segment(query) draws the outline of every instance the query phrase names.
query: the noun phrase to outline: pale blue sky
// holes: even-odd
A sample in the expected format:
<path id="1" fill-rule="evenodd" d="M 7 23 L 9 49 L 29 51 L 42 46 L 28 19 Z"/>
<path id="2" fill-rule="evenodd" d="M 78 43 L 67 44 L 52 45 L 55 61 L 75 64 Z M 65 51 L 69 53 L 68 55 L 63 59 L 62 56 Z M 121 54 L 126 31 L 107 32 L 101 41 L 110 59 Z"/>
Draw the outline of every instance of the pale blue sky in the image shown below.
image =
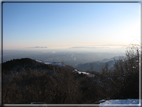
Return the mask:
<path id="1" fill-rule="evenodd" d="M 80 47 L 111 46 L 116 48 L 118 46 L 127 45 L 136 40 L 140 41 L 140 3 L 4 3 L 3 6 L 3 49 L 28 49 L 34 47 L 47 47 L 47 49 L 64 48 L 76 47 Z"/>

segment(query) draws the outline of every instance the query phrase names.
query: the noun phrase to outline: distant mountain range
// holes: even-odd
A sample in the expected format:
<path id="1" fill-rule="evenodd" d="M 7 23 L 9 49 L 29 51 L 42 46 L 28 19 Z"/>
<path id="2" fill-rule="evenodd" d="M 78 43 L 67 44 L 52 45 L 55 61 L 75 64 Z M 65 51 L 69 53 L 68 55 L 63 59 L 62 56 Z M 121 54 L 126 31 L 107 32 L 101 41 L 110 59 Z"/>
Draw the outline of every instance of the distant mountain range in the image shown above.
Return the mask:
<path id="1" fill-rule="evenodd" d="M 98 61 L 89 63 L 81 64 L 80 64 L 75 67 L 79 70 L 84 71 L 88 71 L 86 70 L 91 71 L 95 71 L 100 72 L 103 66 L 104 68 L 107 62 L 108 66 L 108 68 L 111 69 L 115 63 L 115 61 L 113 60 L 109 60 L 111 61 L 104 62 Z"/>
<path id="2" fill-rule="evenodd" d="M 60 62 L 50 62 L 34 59 L 27 58 L 23 58 L 21 59 L 15 59 L 8 61 L 4 62 L 2 68 L 3 70 L 8 71 L 12 70 L 17 71 L 18 71 L 23 68 L 27 69 L 28 68 L 39 69 L 37 68 L 49 70 L 53 69 L 54 64 L 56 66 L 63 67 L 68 66 L 70 65 L 66 65 Z M 88 63 L 78 64 L 77 66 L 71 67 L 71 66 L 69 67 L 73 69 L 71 70 L 77 69 L 75 70 L 86 72 L 87 70 L 92 71 L 92 70 L 95 71 L 100 72 L 102 68 L 103 67 L 107 64 L 106 63 L 108 64 L 108 68 L 111 69 L 112 69 L 112 68 L 115 63 L 115 62 L 114 58 L 110 58 L 112 59 L 104 59 L 101 61 L 97 61 Z M 119 59 L 119 57 L 115 57 L 115 59 Z"/>
<path id="3" fill-rule="evenodd" d="M 78 68 L 76 69 L 83 71 L 89 71 L 87 70 L 91 71 L 95 71 L 100 72 L 102 69 L 103 66 L 104 68 L 106 64 L 108 64 L 108 68 L 111 69 L 113 69 L 113 65 L 114 65 L 116 61 L 114 60 L 118 60 L 120 58 L 124 58 L 124 56 L 118 56 L 108 59 L 104 59 L 101 61 L 90 62 L 90 63 L 79 64 L 74 68 Z"/>

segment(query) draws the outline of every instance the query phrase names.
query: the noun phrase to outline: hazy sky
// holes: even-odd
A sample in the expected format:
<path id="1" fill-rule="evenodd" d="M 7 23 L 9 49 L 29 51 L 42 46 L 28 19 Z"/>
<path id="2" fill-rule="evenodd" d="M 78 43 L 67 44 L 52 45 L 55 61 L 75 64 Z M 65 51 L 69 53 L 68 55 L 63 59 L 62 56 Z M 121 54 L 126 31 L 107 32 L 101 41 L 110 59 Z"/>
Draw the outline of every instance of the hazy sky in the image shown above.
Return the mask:
<path id="1" fill-rule="evenodd" d="M 111 46 L 116 48 L 118 46 L 128 45 L 131 43 L 139 43 L 136 41 L 140 41 L 140 3 L 3 3 L 3 49 L 14 49 L 45 48 L 49 49 L 58 48 L 82 47 L 94 47 L 96 46 L 107 47 Z"/>

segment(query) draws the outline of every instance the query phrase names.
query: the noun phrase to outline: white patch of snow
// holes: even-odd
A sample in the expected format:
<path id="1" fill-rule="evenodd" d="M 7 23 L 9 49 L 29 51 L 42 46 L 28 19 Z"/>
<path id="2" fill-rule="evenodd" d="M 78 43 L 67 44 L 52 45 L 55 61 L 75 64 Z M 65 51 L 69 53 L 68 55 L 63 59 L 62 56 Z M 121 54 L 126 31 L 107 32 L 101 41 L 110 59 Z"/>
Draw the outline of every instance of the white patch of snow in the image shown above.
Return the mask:
<path id="1" fill-rule="evenodd" d="M 117 99 L 119 100 L 108 100 L 103 103 L 99 104 L 99 107 L 110 106 L 116 107 L 117 106 L 122 106 L 129 107 L 140 106 L 140 104 L 142 101 L 142 100 L 136 99 L 127 99 L 123 100 L 125 99 L 121 100 Z"/>
<path id="2" fill-rule="evenodd" d="M 35 61 L 46 64 L 56 65 L 61 66 L 66 66 L 60 63 L 54 63 L 46 62 L 38 60 Z"/>
<path id="3" fill-rule="evenodd" d="M 45 64 L 51 64 L 53 63 L 45 62 Z"/>
<path id="4" fill-rule="evenodd" d="M 82 72 L 78 71 L 77 71 L 80 75 Z"/>
<path id="5" fill-rule="evenodd" d="M 79 71 L 76 69 L 74 69 L 73 72 L 77 72 L 78 74 L 82 74 L 81 73 L 90 77 L 96 77 L 94 76 L 96 75 L 85 72 Z"/>
<path id="6" fill-rule="evenodd" d="M 104 99 L 99 101 L 101 104 L 101 102 L 105 102 L 106 100 L 105 101 Z"/>
<path id="7" fill-rule="evenodd" d="M 43 61 L 37 60 L 35 61 L 40 62 L 41 62 Z"/>

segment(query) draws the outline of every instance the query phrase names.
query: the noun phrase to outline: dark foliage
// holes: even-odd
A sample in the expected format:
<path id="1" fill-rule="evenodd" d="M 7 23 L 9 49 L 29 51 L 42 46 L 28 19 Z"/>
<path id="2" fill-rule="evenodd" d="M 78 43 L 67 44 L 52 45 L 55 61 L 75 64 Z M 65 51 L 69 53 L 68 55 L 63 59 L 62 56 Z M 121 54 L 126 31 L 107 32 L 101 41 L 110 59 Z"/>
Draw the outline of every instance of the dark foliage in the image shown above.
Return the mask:
<path id="1" fill-rule="evenodd" d="M 69 103 L 67 104 L 74 103 L 83 103 L 82 100 L 83 99 L 82 92 L 82 88 L 79 83 L 84 80 L 81 78 L 84 78 L 89 81 L 90 78 L 87 78 L 86 77 L 88 76 L 84 75 L 81 76 L 77 73 L 72 72 L 72 67 L 66 66 L 67 67 L 62 67 L 50 65 L 50 66 L 50 70 L 44 70 L 39 68 L 37 69 L 32 68 L 33 65 L 30 62 L 30 66 L 26 67 L 27 68 L 22 68 L 18 71 L 14 71 L 15 66 L 10 66 L 11 68 L 10 67 L 11 72 L 8 70 L 7 69 L 3 71 L 3 103 L 11 104 L 15 103 L 22 104 L 29 104 L 32 102 L 44 102 L 48 104 L 53 103 L 60 104 Z M 21 61 L 22 59 L 20 60 L 14 60 L 18 67 L 20 62 L 26 63 L 26 61 Z M 9 61 L 6 65 L 13 63 L 11 60 L 11 63 Z M 87 86 L 83 86 L 83 88 L 87 88 L 88 87 L 88 83 Z M 33 63 L 36 64 L 40 64 L 37 62 Z M 89 92 L 89 90 L 87 90 L 86 93 Z M 28 61 L 30 60 L 32 59 L 28 59 Z M 45 66 L 49 66 L 49 65 L 45 65 Z M 42 63 L 41 66 L 43 66 Z"/>

